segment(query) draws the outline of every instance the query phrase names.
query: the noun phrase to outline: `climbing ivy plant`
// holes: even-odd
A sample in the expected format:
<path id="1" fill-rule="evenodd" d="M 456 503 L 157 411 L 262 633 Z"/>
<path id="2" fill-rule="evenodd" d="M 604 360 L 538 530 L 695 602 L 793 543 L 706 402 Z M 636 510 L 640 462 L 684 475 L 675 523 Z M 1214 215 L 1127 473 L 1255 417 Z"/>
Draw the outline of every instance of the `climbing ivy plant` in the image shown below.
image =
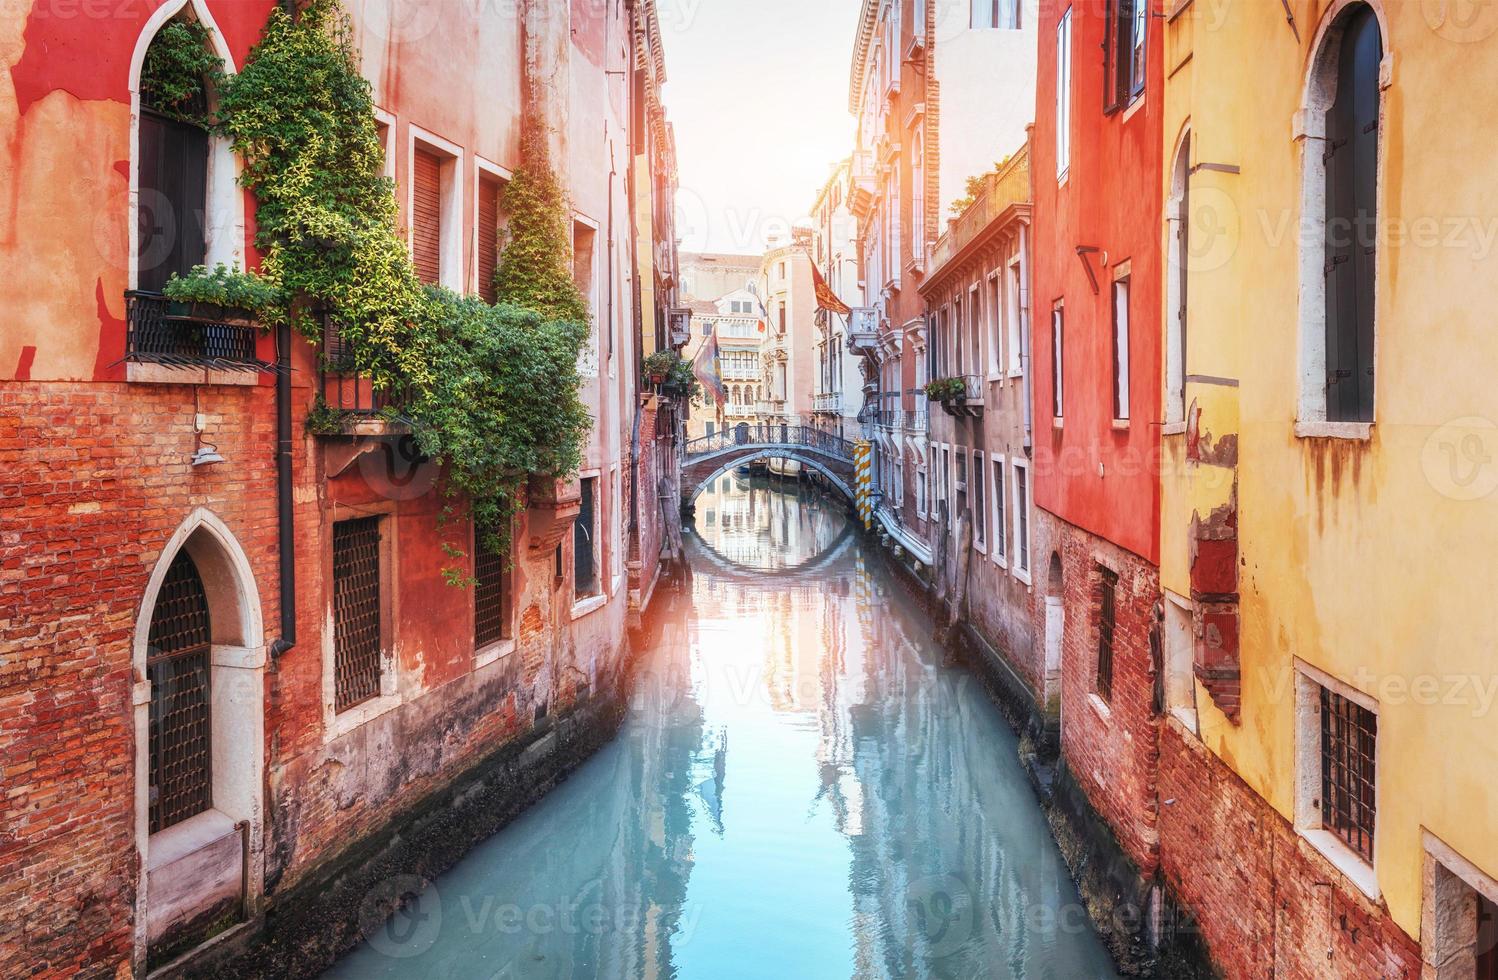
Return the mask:
<path id="1" fill-rule="evenodd" d="M 163 25 L 148 47 L 141 68 L 140 89 L 143 103 L 160 113 L 204 127 L 208 126 L 206 88 L 209 81 L 218 82 L 222 76 L 222 61 L 212 49 L 207 29 L 199 21 L 175 19 Z"/>
<path id="2" fill-rule="evenodd" d="M 399 407 L 424 453 L 448 468 L 447 493 L 467 496 L 487 546 L 504 553 L 529 473 L 562 478 L 577 470 L 591 419 L 579 399 L 578 357 L 588 329 L 586 307 L 568 275 L 565 287 L 556 275 L 570 266 L 565 195 L 546 160 L 544 134 L 528 132 L 524 157 L 506 201 L 512 229 L 501 262 L 499 306 L 420 283 L 399 230 L 392 183 L 385 177 L 370 86 L 360 74 L 351 24 L 336 0 L 311 0 L 296 12 L 274 9 L 242 72 L 223 81 L 220 103 L 221 128 L 244 161 L 242 182 L 255 194 L 263 274 L 278 286 L 281 302 L 265 314 L 275 322 L 289 322 L 313 343 L 322 340 L 324 316 L 336 324 L 343 352 L 338 368 L 366 375 L 377 390 L 400 393 Z M 319 404 L 312 418 L 325 420 L 330 412 Z"/>

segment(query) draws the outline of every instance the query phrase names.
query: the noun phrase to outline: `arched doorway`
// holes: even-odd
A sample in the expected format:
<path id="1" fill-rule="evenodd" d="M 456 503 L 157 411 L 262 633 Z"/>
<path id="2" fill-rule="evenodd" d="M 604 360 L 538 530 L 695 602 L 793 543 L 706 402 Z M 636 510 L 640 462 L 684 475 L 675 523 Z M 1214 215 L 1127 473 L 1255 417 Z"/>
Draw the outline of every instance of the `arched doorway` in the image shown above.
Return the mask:
<path id="1" fill-rule="evenodd" d="M 1062 562 L 1058 553 L 1052 552 L 1049 564 L 1044 601 L 1045 605 L 1044 669 L 1047 700 L 1052 692 L 1059 695 L 1064 623 L 1064 583 Z"/>
<path id="2" fill-rule="evenodd" d="M 215 514 L 200 508 L 192 513 L 165 544 L 143 594 L 134 639 L 137 846 L 141 856 L 136 915 L 136 956 L 148 970 L 254 914 L 261 896 L 263 875 L 264 687 L 265 651 L 261 605 L 248 559 L 232 533 Z"/>

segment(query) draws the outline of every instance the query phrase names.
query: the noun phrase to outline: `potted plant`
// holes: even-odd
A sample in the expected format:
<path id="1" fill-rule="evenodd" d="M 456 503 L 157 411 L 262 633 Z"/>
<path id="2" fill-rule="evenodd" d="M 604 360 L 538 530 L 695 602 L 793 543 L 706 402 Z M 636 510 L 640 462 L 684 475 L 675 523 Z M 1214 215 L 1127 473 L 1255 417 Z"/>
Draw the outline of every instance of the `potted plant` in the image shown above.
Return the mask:
<path id="1" fill-rule="evenodd" d="M 168 315 L 238 324 L 255 323 L 262 311 L 276 303 L 278 293 L 274 284 L 251 271 L 243 271 L 220 263 L 211 271 L 201 265 L 195 267 L 185 276 L 172 275 L 162 289 L 169 302 Z"/>
<path id="2" fill-rule="evenodd" d="M 662 387 L 663 393 L 689 400 L 697 398 L 701 395 L 701 387 L 689 363 L 678 358 L 668 372 Z"/>
<path id="3" fill-rule="evenodd" d="M 950 377 L 931 381 L 926 385 L 925 390 L 928 398 L 939 403 L 958 402 L 965 400 L 966 394 L 966 386 L 962 378 Z"/>
<path id="4" fill-rule="evenodd" d="M 659 350 L 646 357 L 644 361 L 643 370 L 646 381 L 653 385 L 660 385 L 664 384 L 677 364 L 681 363 L 680 356 L 671 350 Z"/>

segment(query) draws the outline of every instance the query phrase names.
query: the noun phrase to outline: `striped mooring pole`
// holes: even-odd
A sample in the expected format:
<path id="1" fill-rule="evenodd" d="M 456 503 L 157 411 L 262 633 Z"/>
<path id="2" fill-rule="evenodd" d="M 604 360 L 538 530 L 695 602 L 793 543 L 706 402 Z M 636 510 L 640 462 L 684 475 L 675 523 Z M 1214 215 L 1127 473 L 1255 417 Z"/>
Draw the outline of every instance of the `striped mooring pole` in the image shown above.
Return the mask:
<path id="1" fill-rule="evenodd" d="M 856 500 L 859 516 L 866 530 L 872 527 L 871 444 L 865 440 L 859 440 L 854 443 L 853 455 L 855 463 L 856 491 Z"/>

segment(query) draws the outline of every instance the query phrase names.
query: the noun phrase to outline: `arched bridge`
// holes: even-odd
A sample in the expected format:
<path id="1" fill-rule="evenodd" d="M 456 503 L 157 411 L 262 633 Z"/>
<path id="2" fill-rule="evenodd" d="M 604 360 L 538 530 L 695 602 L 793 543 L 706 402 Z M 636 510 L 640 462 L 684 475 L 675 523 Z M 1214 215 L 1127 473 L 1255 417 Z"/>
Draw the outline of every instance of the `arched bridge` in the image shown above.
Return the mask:
<path id="1" fill-rule="evenodd" d="M 852 441 L 806 426 L 771 423 L 741 423 L 734 427 L 715 434 L 687 441 L 683 450 L 681 493 L 683 501 L 690 501 L 706 485 L 728 470 L 762 459 L 779 458 L 795 460 L 820 473 L 851 502 L 855 501 L 855 470 Z"/>

